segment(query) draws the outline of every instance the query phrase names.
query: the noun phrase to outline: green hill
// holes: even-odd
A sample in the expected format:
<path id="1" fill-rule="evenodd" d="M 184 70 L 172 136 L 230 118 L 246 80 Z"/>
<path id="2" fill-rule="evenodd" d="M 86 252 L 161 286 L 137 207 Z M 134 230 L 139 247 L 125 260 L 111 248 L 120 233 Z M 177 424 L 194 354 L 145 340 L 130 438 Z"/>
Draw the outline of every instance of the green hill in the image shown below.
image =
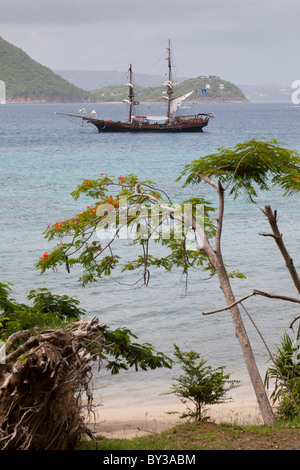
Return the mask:
<path id="1" fill-rule="evenodd" d="M 247 99 L 241 90 L 231 82 L 225 81 L 218 77 L 210 75 L 209 77 L 201 76 L 195 78 L 186 80 L 174 88 L 174 97 L 185 93 L 193 89 L 198 90 L 191 95 L 191 100 L 196 101 L 240 102 L 247 102 Z M 125 97 L 127 93 L 127 87 L 124 85 L 115 85 L 101 88 L 92 92 L 92 93 L 98 101 L 113 102 L 122 101 Z M 137 86 L 135 88 L 135 99 L 141 101 L 155 102 L 156 101 L 162 101 L 162 95 L 163 87 L 150 87 L 146 88 Z"/>
<path id="2" fill-rule="evenodd" d="M 115 102 L 122 101 L 128 93 L 126 85 L 116 85 L 104 87 L 93 91 L 86 91 L 69 82 L 46 67 L 33 60 L 22 49 L 18 48 L 0 37 L 0 80 L 4 81 L 6 86 L 6 102 L 13 102 Z M 235 85 L 216 76 L 200 77 L 186 80 L 174 88 L 174 96 L 180 95 L 192 89 L 198 89 L 191 97 L 192 101 L 244 102 L 248 101 L 241 90 Z M 135 89 L 135 100 L 153 102 L 162 101 L 162 87 L 137 87 Z"/>
<path id="3" fill-rule="evenodd" d="M 70 83 L 54 73 L 48 68 L 31 59 L 23 50 L 18 48 L 0 37 L 0 80 L 4 81 L 6 86 L 6 98 L 7 102 L 39 101 L 52 102 L 62 101 L 65 102 L 78 102 L 89 100 L 90 93 L 83 90 Z"/>

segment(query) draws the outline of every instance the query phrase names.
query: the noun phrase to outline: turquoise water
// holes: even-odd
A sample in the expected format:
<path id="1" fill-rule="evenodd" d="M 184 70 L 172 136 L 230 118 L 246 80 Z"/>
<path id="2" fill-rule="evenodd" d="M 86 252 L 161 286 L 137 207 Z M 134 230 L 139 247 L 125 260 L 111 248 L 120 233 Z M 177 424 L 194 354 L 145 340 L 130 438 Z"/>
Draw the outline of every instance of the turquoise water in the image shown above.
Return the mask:
<path id="1" fill-rule="evenodd" d="M 96 315 L 110 327 L 126 326 L 139 336 L 140 341 L 149 341 L 159 350 L 172 355 L 174 342 L 184 350 L 196 349 L 212 366 L 225 365 L 233 375 L 247 379 L 239 344 L 235 338 L 230 314 L 225 312 L 206 317 L 201 312 L 225 305 L 217 280 L 205 280 L 205 275 L 196 271 L 190 274 L 188 292 L 184 296 L 184 285 L 178 272 L 166 273 L 161 270 L 153 271 L 148 288 L 134 288 L 121 284 L 127 280 L 118 276 L 119 284 L 110 278 L 82 289 L 77 282 L 77 273 L 68 274 L 64 269 L 40 275 L 33 266 L 41 254 L 52 249 L 41 234 L 47 225 L 71 216 L 86 207 L 87 200 L 74 202 L 69 194 L 84 178 L 93 178 L 102 173 L 113 175 L 132 173 L 152 180 L 171 194 L 191 195 L 205 192 L 207 197 L 214 197 L 209 188 L 188 188 L 184 191 L 174 181 L 185 165 L 193 159 L 256 136 L 267 139 L 276 138 L 287 146 L 300 151 L 300 108 L 288 104 L 203 104 L 199 112 L 213 112 L 215 117 L 202 134 L 154 135 L 98 134 L 95 127 L 57 116 L 55 112 L 77 113 L 83 104 L 0 105 L 0 185 L 1 197 L 0 282 L 11 282 L 15 285 L 13 296 L 22 302 L 31 288 L 46 287 L 57 293 L 78 297 L 89 316 Z M 241 200 L 226 202 L 223 245 L 225 262 L 233 269 L 240 269 L 248 279 L 233 281 L 237 298 L 247 294 L 254 288 L 290 295 L 297 295 L 273 241 L 259 236 L 259 232 L 268 231 L 267 223 L 260 210 Z M 283 332 L 300 309 L 296 305 L 261 298 L 250 299 L 245 303 L 272 351 L 280 341 Z M 300 238 L 298 197 L 283 198 L 280 191 L 260 195 L 261 206 L 268 203 L 278 211 L 280 228 L 296 266 L 300 267 L 298 252 Z M 105 378 L 106 394 L 135 389 L 144 394 L 167 388 L 175 372 L 163 370 L 140 373 L 129 372 L 116 379 Z M 257 360 L 262 370 L 266 368 L 267 352 L 252 325 L 244 318 Z M 120 104 L 93 104 L 99 116 L 113 119 L 126 117 L 126 108 Z M 158 104 L 153 111 L 160 113 Z"/>

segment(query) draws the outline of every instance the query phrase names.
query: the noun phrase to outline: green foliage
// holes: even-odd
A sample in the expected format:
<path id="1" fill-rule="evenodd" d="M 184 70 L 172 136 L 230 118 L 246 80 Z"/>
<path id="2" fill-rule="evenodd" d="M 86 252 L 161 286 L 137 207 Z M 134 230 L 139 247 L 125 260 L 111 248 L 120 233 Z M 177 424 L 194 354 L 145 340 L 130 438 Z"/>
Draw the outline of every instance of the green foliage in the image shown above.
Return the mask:
<path id="1" fill-rule="evenodd" d="M 174 95 L 179 96 L 193 89 L 196 90 L 191 97 L 192 100 L 199 100 L 207 99 L 225 101 L 247 101 L 241 90 L 235 85 L 218 77 L 214 76 L 205 77 L 200 76 L 198 77 L 189 79 L 184 81 L 174 89 Z M 121 102 L 128 93 L 126 85 L 113 85 L 111 86 L 106 86 L 92 92 L 97 99 L 107 102 Z M 142 102 L 153 102 L 162 101 L 162 87 L 147 87 L 135 86 L 135 99 Z M 206 89 L 206 93 L 202 93 L 201 89 L 205 89 L 207 85 L 211 86 Z M 219 88 L 222 83 L 224 88 Z"/>
<path id="2" fill-rule="evenodd" d="M 231 181 L 230 188 L 230 192 L 235 198 L 242 193 L 252 202 L 257 196 L 257 190 L 265 191 L 276 185 L 281 187 L 286 195 L 299 191 L 300 185 L 298 181 L 300 169 L 300 157 L 298 152 L 284 148 L 274 139 L 268 142 L 255 139 L 251 139 L 242 143 L 238 143 L 235 147 L 226 149 L 222 148 L 218 149 L 218 153 L 212 154 L 193 161 L 185 167 L 180 178 L 186 177 L 185 185 L 190 184 L 199 184 L 202 180 L 200 175 L 204 175 L 220 182 L 224 187 Z"/>
<path id="3" fill-rule="evenodd" d="M 182 217 L 184 206 L 189 205 L 194 216 L 197 205 L 203 205 L 204 209 L 199 222 L 208 238 L 214 238 L 216 233 L 213 206 L 201 196 L 193 197 L 175 206 L 167 195 L 151 181 L 141 181 L 134 175 L 114 177 L 101 174 L 98 178 L 83 181 L 71 195 L 76 200 L 83 196 L 90 198 L 94 201 L 84 210 L 68 219 L 49 225 L 44 234 L 49 241 L 55 239 L 59 242 L 50 253 L 45 253 L 35 265 L 42 273 L 48 269 L 64 265 L 69 272 L 76 264 L 83 268 L 83 274 L 80 280 L 83 286 L 90 282 L 95 282 L 104 276 L 111 275 L 116 268 L 120 266 L 120 271 L 135 271 L 139 273 L 140 281 L 147 285 L 150 274 L 150 267 L 163 268 L 169 271 L 174 268 L 179 268 L 186 277 L 190 269 L 200 268 L 211 276 L 215 275 L 215 269 L 201 248 L 202 243 L 194 230 L 185 231 Z M 253 139 L 238 144 L 233 148 L 221 148 L 218 152 L 193 161 L 185 167 L 178 180 L 185 178 L 184 186 L 191 184 L 200 184 L 205 179 L 215 184 L 219 183 L 236 198 L 241 194 L 245 194 L 248 200 L 255 202 L 258 189 L 267 191 L 276 185 L 283 189 L 285 195 L 299 191 L 300 157 L 297 152 L 284 148 L 275 140 L 268 142 Z M 122 261 L 115 249 L 121 228 L 131 229 L 131 245 L 140 246 L 140 252 L 136 258 Z M 162 256 L 155 256 L 154 251 L 150 253 L 150 240 L 162 245 L 166 249 Z M 98 227 L 111 229 L 111 238 L 99 244 Z M 237 269 L 228 269 L 229 277 L 244 277 Z M 166 207 L 175 209 L 173 215 Z M 125 198 L 125 206 L 121 203 Z M 151 218 L 146 214 L 151 213 Z M 180 219 L 181 225 L 177 226 Z"/>
<path id="4" fill-rule="evenodd" d="M 14 299 L 9 299 L 10 291 L 11 293 L 10 283 L 6 284 L 0 283 L 0 310 L 2 310 L 6 312 L 7 313 L 14 311 L 15 307 L 15 303 Z"/>
<path id="5" fill-rule="evenodd" d="M 172 393 L 175 393 L 183 403 L 193 402 L 194 410 L 187 406 L 188 412 L 183 414 L 181 418 L 189 417 L 193 418 L 197 421 L 203 421 L 209 419 L 206 415 L 208 405 L 223 403 L 226 399 L 226 394 L 231 389 L 237 387 L 238 381 L 229 380 L 230 374 L 224 374 L 224 366 L 213 369 L 211 366 L 207 366 L 205 360 L 201 358 L 200 354 L 194 351 L 182 352 L 178 346 L 174 344 L 175 350 L 175 356 L 180 364 L 184 374 L 175 379 L 176 381 L 172 388 Z"/>
<path id="6" fill-rule="evenodd" d="M 225 81 L 219 77 L 210 75 L 209 77 L 201 76 L 195 78 L 187 79 L 175 88 L 176 94 L 180 95 L 185 93 L 193 89 L 197 90 L 191 97 L 191 99 L 209 99 L 223 101 L 246 101 L 246 98 L 242 91 L 235 85 L 229 81 Z M 206 93 L 203 94 L 201 90 L 203 90 L 206 89 Z"/>
<path id="7" fill-rule="evenodd" d="M 37 309 L 41 314 L 46 313 L 55 315 L 60 318 L 64 321 L 72 321 L 79 320 L 86 313 L 83 309 L 79 308 L 79 300 L 70 297 L 66 295 L 61 296 L 52 294 L 49 290 L 45 288 L 41 288 L 37 290 L 31 290 L 27 296 L 28 300 L 33 300 L 33 308 Z"/>
<path id="8" fill-rule="evenodd" d="M 70 102 L 95 101 L 99 100 L 109 102 L 121 102 L 128 93 L 126 85 L 115 85 L 101 88 L 92 92 L 85 91 L 77 87 L 53 72 L 48 68 L 31 59 L 23 50 L 6 41 L 0 37 L 0 80 L 4 81 L 6 85 L 7 100 L 44 100 L 49 102 L 56 101 Z M 208 77 L 199 77 L 185 81 L 177 87 L 176 92 L 178 95 L 182 94 L 191 89 L 199 89 L 193 96 L 194 99 L 200 99 L 204 97 L 209 99 L 230 100 L 247 100 L 239 88 L 231 83 L 214 76 Z M 136 100 L 152 102 L 161 101 L 162 87 L 151 87 L 147 88 L 136 86 L 135 90 Z M 207 83 L 210 87 L 204 96 L 201 92 L 201 89 L 205 88 Z M 220 89 L 220 83 L 224 83 L 224 90 Z"/>
<path id="9" fill-rule="evenodd" d="M 80 101 L 84 101 L 88 99 L 89 93 L 84 91 L 68 82 L 54 73 L 49 69 L 30 58 L 25 52 L 6 41 L 0 37 L 0 80 L 5 81 L 7 99 L 12 100 L 20 99 L 29 100 L 62 101 Z"/>
<path id="10" fill-rule="evenodd" d="M 43 329 L 54 328 L 60 328 L 72 322 L 80 320 L 86 314 L 85 310 L 79 307 L 79 301 L 66 295 L 55 295 L 46 289 L 31 290 L 26 298 L 33 301 L 33 305 L 18 304 L 14 299 L 9 298 L 11 289 L 8 284 L 4 284 L 0 283 L 0 341 L 6 342 L 10 335 L 18 331 L 23 330 L 32 329 L 38 327 Z M 103 331 L 105 339 L 105 345 L 102 360 L 105 361 L 105 367 L 115 375 L 122 369 L 127 370 L 133 366 L 136 370 L 142 369 L 143 370 L 154 369 L 163 367 L 172 368 L 172 360 L 161 352 L 157 352 L 150 343 L 145 343 L 141 344 L 131 339 L 138 339 L 128 328 L 119 328 L 112 330 L 106 326 Z M 15 347 L 21 343 L 17 342 Z"/>
<path id="11" fill-rule="evenodd" d="M 277 353 L 272 366 L 268 368 L 265 378 L 265 383 L 269 386 L 270 380 L 274 380 L 274 388 L 270 397 L 277 406 L 277 413 L 280 418 L 289 420 L 300 414 L 300 352 L 299 347 L 286 332 L 282 337 L 281 344 L 277 349 Z"/>
<path id="12" fill-rule="evenodd" d="M 127 229 L 130 236 L 132 246 L 136 245 L 141 247 L 141 253 L 136 259 L 122 262 L 121 271 L 142 271 L 142 277 L 147 284 L 145 280 L 149 275 L 150 266 L 170 270 L 174 267 L 181 268 L 184 275 L 190 268 L 200 266 L 214 274 L 213 268 L 210 264 L 207 256 L 196 247 L 196 237 L 188 240 L 180 222 L 176 224 L 170 215 L 166 215 L 161 207 L 157 205 L 157 200 L 183 214 L 182 209 L 188 204 L 193 211 L 197 204 L 204 206 L 204 212 L 200 222 L 206 225 L 208 236 L 213 236 L 215 229 L 214 224 L 209 215 L 214 212 L 214 208 L 203 197 L 192 198 L 175 207 L 167 196 L 150 181 L 139 181 L 135 175 L 121 176 L 117 178 L 101 174 L 99 178 L 91 180 L 84 180 L 71 194 L 76 201 L 81 195 L 94 199 L 86 209 L 66 220 L 60 221 L 48 226 L 45 232 L 45 236 L 48 240 L 59 239 L 56 247 L 49 253 L 44 253 L 36 264 L 41 273 L 50 268 L 65 266 L 68 271 L 76 265 L 81 265 L 83 269 L 83 274 L 80 280 L 84 286 L 89 282 L 94 282 L 103 277 L 111 274 L 120 264 L 121 260 L 114 248 L 117 243 L 119 230 L 123 228 Z M 166 247 L 167 254 L 159 257 L 149 254 L 149 244 L 152 239 Z M 111 240 L 99 243 L 99 228 L 107 227 L 111 229 Z"/>
<path id="13" fill-rule="evenodd" d="M 81 440 L 77 450 L 102 451 L 109 451 L 115 453 L 119 451 L 130 451 L 160 450 L 162 454 L 169 450 L 170 458 L 160 461 L 169 464 L 175 463 L 173 450 L 181 454 L 187 450 L 186 465 L 193 463 L 187 459 L 197 452 L 209 451 L 247 450 L 249 455 L 250 450 L 256 451 L 263 450 L 280 451 L 299 450 L 300 420 L 289 423 L 277 423 L 272 426 L 259 425 L 249 426 L 222 423 L 218 424 L 195 422 L 185 422 L 162 432 L 147 433 L 146 435 L 132 438 L 114 438 L 98 435 L 95 439 Z M 184 456 L 182 460 L 178 460 L 177 464 L 184 464 Z M 221 457 L 225 456 L 224 452 Z"/>
<path id="14" fill-rule="evenodd" d="M 42 271 L 64 265 L 69 272 L 77 264 L 83 268 L 83 274 L 80 280 L 83 284 L 96 281 L 104 276 L 110 275 L 122 261 L 114 249 L 121 227 L 136 229 L 130 245 L 140 248 L 140 253 L 133 260 L 123 261 L 120 271 L 137 271 L 141 281 L 147 285 L 150 274 L 150 267 L 163 268 L 169 271 L 174 268 L 179 268 L 186 276 L 190 268 L 200 268 L 212 277 L 216 272 L 206 253 L 201 249 L 195 231 L 191 230 L 194 238 L 190 241 L 182 227 L 176 227 L 177 212 L 183 211 L 185 204 L 190 204 L 193 215 L 196 204 L 205 206 L 200 221 L 208 238 L 213 238 L 216 233 L 215 224 L 213 219 L 214 209 L 210 203 L 200 196 L 187 200 L 175 207 L 167 194 L 150 181 L 141 181 L 134 175 L 114 177 L 102 174 L 92 180 L 85 179 L 71 195 L 76 200 L 83 196 L 93 200 L 87 208 L 76 215 L 48 226 L 44 235 L 49 241 L 57 239 L 57 243 L 51 253 L 44 253 L 35 265 Z M 199 184 L 203 181 L 222 185 L 224 192 L 228 189 L 235 198 L 244 193 L 250 201 L 255 202 L 258 189 L 266 191 L 277 185 L 287 194 L 299 191 L 300 156 L 297 152 L 284 148 L 275 139 L 268 142 L 253 139 L 237 144 L 234 148 L 220 149 L 215 153 L 193 161 L 185 167 L 179 179 L 186 178 L 185 184 Z M 98 228 L 113 228 L 111 236 L 107 241 L 99 243 Z M 150 243 L 152 239 L 166 249 L 161 257 L 150 252 Z M 243 274 L 234 268 L 231 272 L 227 266 L 229 277 L 244 278 Z M 168 227 L 168 234 L 161 229 L 165 223 Z M 151 218 L 142 213 L 151 210 Z M 112 371 L 119 366 L 112 363 Z M 126 198 L 126 204 L 121 203 Z M 169 211 L 174 208 L 174 212 Z"/>
<path id="15" fill-rule="evenodd" d="M 9 298 L 11 289 L 8 284 L 4 284 L 0 283 L 0 340 L 4 341 L 12 334 L 21 330 L 31 329 L 36 327 L 45 328 L 57 328 L 70 322 L 79 320 L 85 313 L 84 309 L 79 308 L 79 300 L 71 298 L 66 295 L 60 296 L 54 295 L 46 289 L 31 290 L 26 298 L 33 301 L 33 305 L 29 305 L 16 302 L 13 298 Z"/>
<path id="16" fill-rule="evenodd" d="M 107 361 L 106 367 L 114 375 L 118 373 L 121 369 L 126 370 L 131 367 L 135 367 L 136 372 L 139 368 L 145 371 L 148 369 L 154 369 L 164 367 L 171 368 L 173 362 L 161 352 L 156 353 L 152 345 L 148 343 L 139 344 L 135 342 L 132 342 L 131 338 L 138 339 L 128 328 L 118 328 L 114 331 L 106 329 L 105 332 L 106 343 L 105 350 L 108 355 L 104 357 Z M 114 360 L 108 358 L 113 356 Z"/>

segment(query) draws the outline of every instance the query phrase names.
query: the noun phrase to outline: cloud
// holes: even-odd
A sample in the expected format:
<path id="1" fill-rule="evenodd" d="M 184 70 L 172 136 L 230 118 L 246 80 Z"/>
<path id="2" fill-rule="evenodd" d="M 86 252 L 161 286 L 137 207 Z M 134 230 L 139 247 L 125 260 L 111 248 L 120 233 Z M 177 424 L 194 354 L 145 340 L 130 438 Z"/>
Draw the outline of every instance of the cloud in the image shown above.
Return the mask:
<path id="1" fill-rule="evenodd" d="M 164 57 L 168 38 L 171 37 L 176 62 L 180 67 L 180 75 L 193 76 L 203 74 L 215 74 L 236 82 L 242 82 L 251 77 L 251 81 L 255 81 L 255 74 L 261 75 L 258 80 L 265 80 L 267 76 L 272 77 L 276 74 L 286 83 L 296 71 L 295 51 L 299 39 L 298 26 L 300 14 L 300 2 L 296 0 L 193 0 L 54 0 L 50 2 L 42 0 L 2 0 L 0 6 L 0 20 L 2 37 L 23 49 L 36 60 L 51 68 L 125 70 L 130 62 L 142 72 L 153 73 L 147 67 L 161 56 Z"/>
<path id="2" fill-rule="evenodd" d="M 207 7 L 204 3 L 198 0 L 83 0 L 51 0 L 51 2 L 40 0 L 29 0 L 25 3 L 24 0 L 12 0 L 11 2 L 7 0 L 2 1 L 0 7 L 0 22 L 14 24 L 34 23 L 45 24 L 49 23 L 62 24 L 94 24 L 108 21 L 115 22 L 135 22 L 136 25 L 147 23 L 152 23 L 159 24 L 166 21 L 178 21 L 188 19 L 200 9 L 204 11 Z M 219 3 L 219 0 L 211 0 L 214 4 Z"/>
<path id="3" fill-rule="evenodd" d="M 2 0 L 0 6 L 0 23 L 21 24 L 35 24 L 92 24 L 104 22 L 134 22 L 138 28 L 140 24 L 148 24 L 175 23 L 179 24 L 189 22 L 193 28 L 198 24 L 200 34 L 202 28 L 210 27 L 216 31 L 242 25 L 250 24 L 253 20 L 264 22 L 266 28 L 270 27 L 270 21 L 276 16 L 280 19 L 288 11 L 292 14 L 295 9 L 299 12 L 299 6 L 296 0 L 225 0 L 213 0 L 207 1 L 199 0 L 77 0 L 28 0 Z"/>

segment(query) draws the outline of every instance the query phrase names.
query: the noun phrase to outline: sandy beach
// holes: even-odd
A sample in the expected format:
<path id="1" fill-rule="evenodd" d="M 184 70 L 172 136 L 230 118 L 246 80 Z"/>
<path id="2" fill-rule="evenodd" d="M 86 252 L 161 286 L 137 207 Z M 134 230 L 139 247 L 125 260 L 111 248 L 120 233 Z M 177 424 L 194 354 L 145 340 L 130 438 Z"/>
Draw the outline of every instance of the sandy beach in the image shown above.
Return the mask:
<path id="1" fill-rule="evenodd" d="M 128 397 L 117 396 L 113 397 L 104 397 L 100 400 L 94 402 L 95 406 L 94 410 L 95 414 L 88 423 L 90 429 L 96 435 L 102 435 L 109 438 L 130 438 L 156 432 L 160 432 L 172 427 L 181 422 L 180 415 L 186 410 L 186 406 L 174 395 L 161 395 L 159 396 L 150 396 L 149 398 L 132 396 Z M 263 423 L 254 392 L 247 386 L 239 387 L 239 390 L 231 394 L 231 401 L 217 405 L 212 405 L 209 409 L 208 414 L 213 422 L 218 423 L 234 423 L 242 425 L 261 424 Z"/>

